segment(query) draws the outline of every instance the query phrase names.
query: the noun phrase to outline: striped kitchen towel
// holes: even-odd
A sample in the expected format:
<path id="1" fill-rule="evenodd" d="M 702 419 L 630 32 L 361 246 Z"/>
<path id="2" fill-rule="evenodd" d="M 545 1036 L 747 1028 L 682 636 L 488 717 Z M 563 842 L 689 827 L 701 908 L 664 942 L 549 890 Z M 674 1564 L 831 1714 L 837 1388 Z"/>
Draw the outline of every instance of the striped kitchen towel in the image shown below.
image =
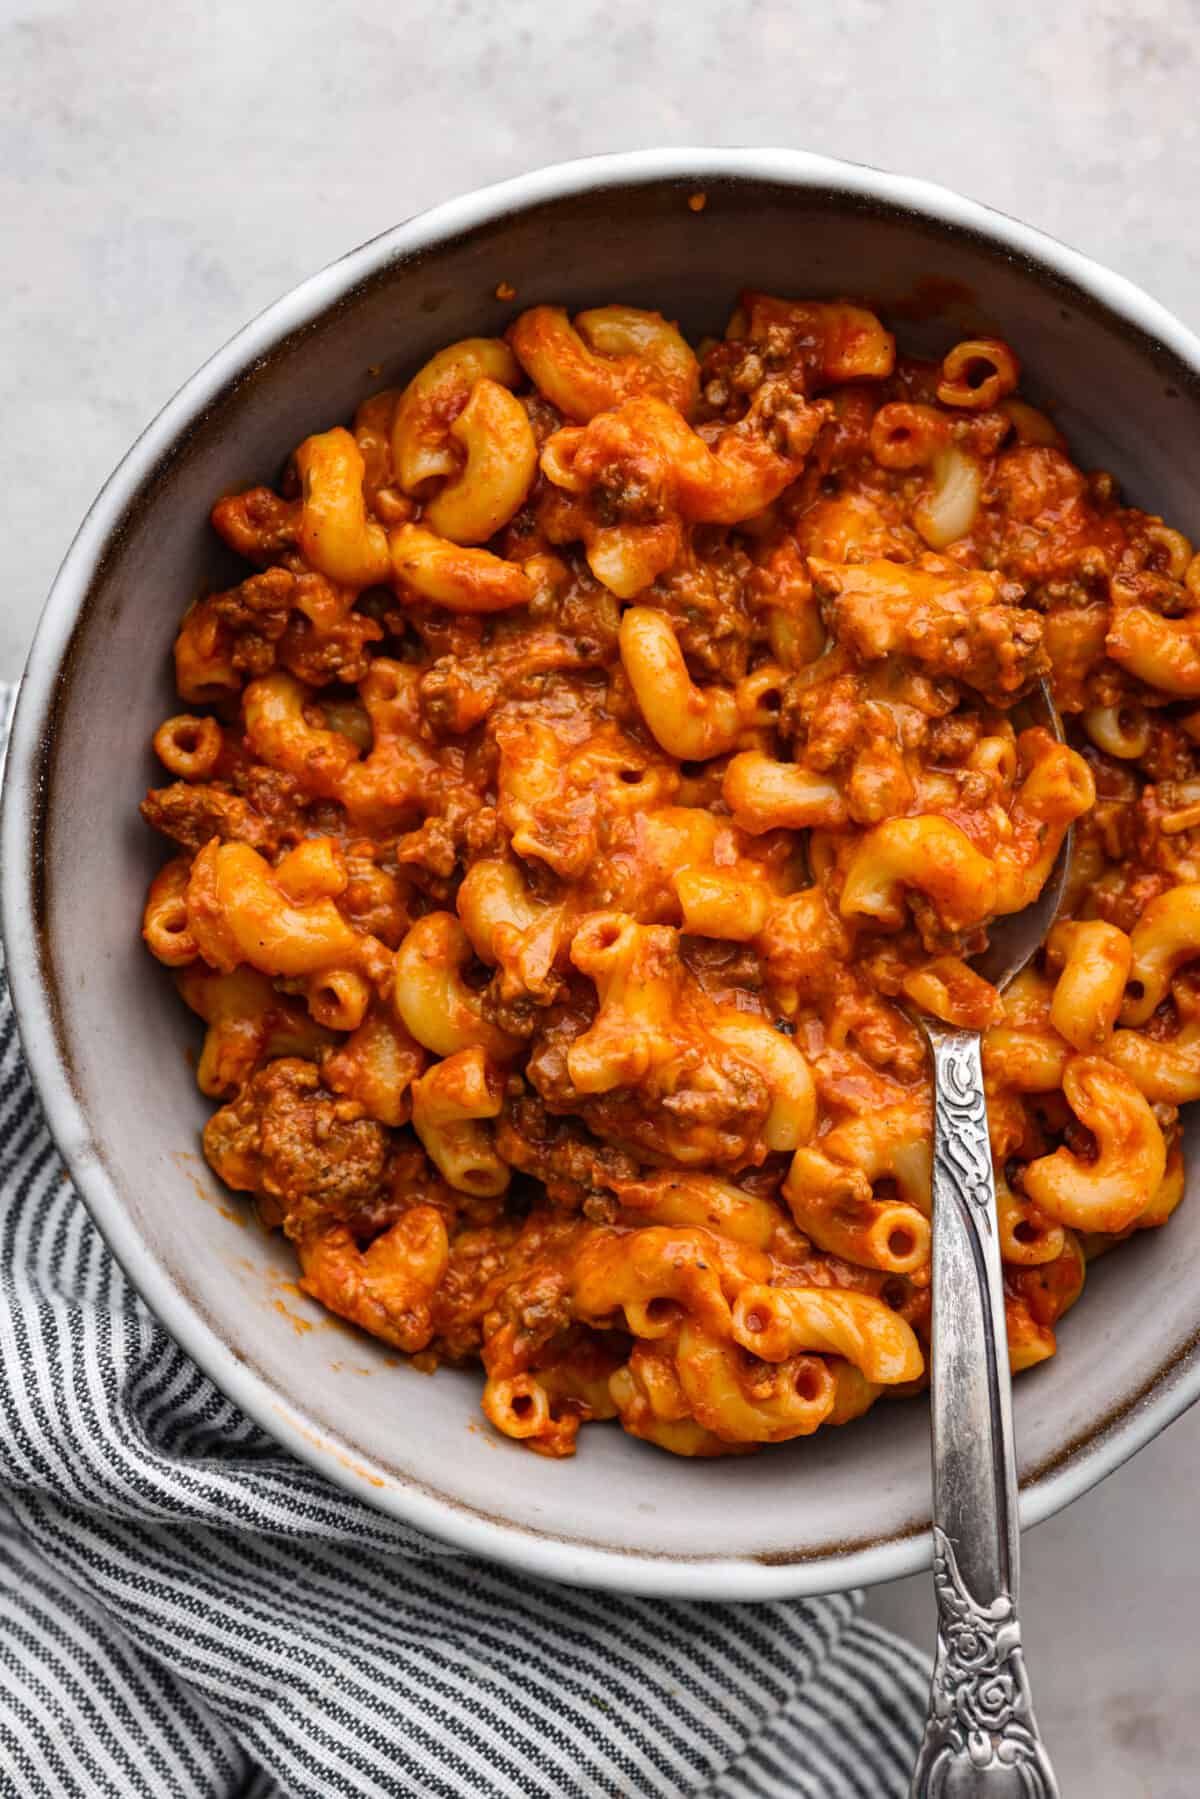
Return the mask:
<path id="1" fill-rule="evenodd" d="M 385 1799 L 679 1795 L 901 1799 L 916 1751 L 929 1676 L 924 1657 L 862 1618 L 861 1595 L 739 1606 L 634 1599 L 552 1586 L 462 1555 L 367 1508 L 288 1456 L 234 1408 L 177 1347 L 132 1291 L 76 1195 L 52 1144 L 24 1064 L 0 971 L 0 1793 L 7 1799 L 279 1799 Z"/>

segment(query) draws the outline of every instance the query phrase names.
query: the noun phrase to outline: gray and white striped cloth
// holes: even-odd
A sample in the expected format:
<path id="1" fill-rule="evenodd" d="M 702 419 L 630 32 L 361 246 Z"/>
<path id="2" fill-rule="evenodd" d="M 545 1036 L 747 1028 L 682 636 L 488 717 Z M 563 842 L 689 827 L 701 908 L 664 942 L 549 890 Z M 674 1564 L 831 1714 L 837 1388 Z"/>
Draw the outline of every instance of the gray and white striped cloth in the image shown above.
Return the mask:
<path id="1" fill-rule="evenodd" d="M 383 1799 L 680 1795 L 901 1799 L 917 1745 L 929 1675 L 923 1657 L 861 1617 L 861 1595 L 739 1606 L 632 1599 L 552 1586 L 459 1554 L 374 1512 L 293 1460 L 234 1408 L 173 1342 L 132 1291 L 78 1198 L 49 1138 L 21 1053 L 0 971 L 0 1794 L 13 1799 L 280 1799 Z"/>

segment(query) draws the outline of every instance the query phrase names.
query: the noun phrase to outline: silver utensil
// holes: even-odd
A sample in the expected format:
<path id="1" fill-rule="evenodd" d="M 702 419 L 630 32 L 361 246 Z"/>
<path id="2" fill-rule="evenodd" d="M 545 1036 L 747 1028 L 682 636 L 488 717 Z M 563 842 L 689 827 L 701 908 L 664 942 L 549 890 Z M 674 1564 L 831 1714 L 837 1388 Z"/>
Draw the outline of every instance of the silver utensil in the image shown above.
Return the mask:
<path id="1" fill-rule="evenodd" d="M 1059 1789 L 1033 1711 L 1018 1619 L 1019 1541 L 1016 1470 L 1000 1250 L 979 1033 L 920 1016 L 934 1063 L 931 1430 L 932 1435 L 934 1576 L 939 1627 L 927 1720 L 911 1787 L 912 1799 L 1058 1799 Z M 1042 944 L 1061 903 L 1070 863 L 1070 830 L 1037 903 L 996 923 L 977 969 L 1001 991 L 1020 973 Z M 1027 703 L 1032 722 L 1046 725 L 1061 741 L 1063 729 L 1044 682 Z"/>

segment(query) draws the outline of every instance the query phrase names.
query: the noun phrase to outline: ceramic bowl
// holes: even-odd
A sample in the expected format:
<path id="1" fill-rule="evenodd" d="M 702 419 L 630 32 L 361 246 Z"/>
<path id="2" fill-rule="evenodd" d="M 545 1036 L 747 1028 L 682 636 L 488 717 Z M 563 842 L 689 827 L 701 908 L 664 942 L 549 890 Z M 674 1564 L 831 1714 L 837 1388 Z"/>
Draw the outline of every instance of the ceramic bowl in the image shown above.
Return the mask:
<path id="1" fill-rule="evenodd" d="M 202 367 L 133 446 L 90 510 L 53 587 L 29 661 L 10 748 L 3 827 L 3 905 L 11 981 L 25 1047 L 54 1133 L 93 1216 L 149 1306 L 208 1374 L 277 1440 L 367 1502 L 469 1550 L 567 1581 L 644 1592 L 746 1600 L 827 1590 L 908 1574 L 929 1561 L 928 1433 L 924 1404 L 881 1404 L 862 1422 L 744 1460 L 675 1460 L 610 1428 L 585 1430 L 575 1460 L 548 1463 L 482 1425 L 479 1372 L 416 1373 L 285 1287 L 295 1274 L 289 1245 L 243 1221 L 200 1160 L 198 1134 L 207 1112 L 189 1064 L 199 1030 L 138 938 L 145 886 L 164 849 L 138 818 L 137 800 L 159 773 L 148 749 L 152 728 L 174 708 L 169 648 L 188 599 L 237 575 L 206 522 L 214 495 L 278 475 L 288 450 L 308 433 L 347 418 L 367 393 L 404 380 L 434 349 L 463 335 L 501 332 L 515 309 L 496 289 L 509 282 L 520 305 L 553 300 L 574 308 L 618 299 L 678 316 L 690 336 L 720 331 L 742 284 L 799 296 L 859 295 L 883 309 L 909 348 L 944 348 L 959 335 L 995 329 L 1019 348 L 1031 397 L 1050 405 L 1084 464 L 1114 470 L 1131 499 L 1200 536 L 1200 342 L 1138 288 L 1037 232 L 934 186 L 790 151 L 646 151 L 553 167 L 447 203 L 358 249 L 269 308 Z M 1166 1230 L 1145 1234 L 1093 1268 L 1055 1359 L 1016 1382 L 1023 1523 L 1035 1523 L 1094 1485 L 1200 1393 L 1200 1201 L 1190 1201 Z"/>

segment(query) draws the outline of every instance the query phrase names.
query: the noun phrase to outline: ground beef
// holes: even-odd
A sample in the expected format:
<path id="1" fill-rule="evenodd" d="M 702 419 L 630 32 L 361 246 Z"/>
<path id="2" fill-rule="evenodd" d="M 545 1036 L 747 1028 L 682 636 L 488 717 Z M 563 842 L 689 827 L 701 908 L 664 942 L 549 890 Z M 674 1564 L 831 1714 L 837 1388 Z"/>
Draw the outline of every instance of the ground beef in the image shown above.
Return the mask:
<path id="1" fill-rule="evenodd" d="M 894 655 L 904 656 L 934 676 L 951 675 L 985 696 L 1001 699 L 1021 693 L 1048 665 L 1042 648 L 1043 628 L 1039 614 L 1017 604 L 1023 590 L 1016 584 L 981 570 L 930 570 L 886 562 L 840 565 L 810 556 L 809 567 L 829 629 L 838 642 L 868 663 Z"/>
<path id="2" fill-rule="evenodd" d="M 217 1173 L 233 1188 L 253 1192 L 267 1202 L 264 1210 L 295 1236 L 321 1219 L 330 1217 L 347 1222 L 377 1199 L 383 1187 L 386 1139 L 383 1128 L 363 1115 L 359 1103 L 338 1098 L 323 1087 L 314 1065 L 296 1058 L 280 1058 L 259 1071 L 246 1084 L 236 1099 L 213 1115 L 204 1132 L 205 1153 Z"/>
<path id="3" fill-rule="evenodd" d="M 601 1143 L 579 1125 L 551 1116 L 538 1098 L 527 1091 L 509 1100 L 496 1125 L 496 1149 L 508 1164 L 540 1180 L 552 1204 L 566 1210 L 579 1211 L 590 1198 L 610 1193 L 616 1182 L 637 1177 L 637 1163 L 628 1154 Z"/>
<path id="4" fill-rule="evenodd" d="M 141 804 L 142 815 L 150 825 L 187 850 L 197 852 L 216 836 L 223 842 L 241 842 L 269 855 L 274 853 L 276 840 L 271 827 L 245 799 L 220 784 L 178 782 L 149 792 Z"/>

